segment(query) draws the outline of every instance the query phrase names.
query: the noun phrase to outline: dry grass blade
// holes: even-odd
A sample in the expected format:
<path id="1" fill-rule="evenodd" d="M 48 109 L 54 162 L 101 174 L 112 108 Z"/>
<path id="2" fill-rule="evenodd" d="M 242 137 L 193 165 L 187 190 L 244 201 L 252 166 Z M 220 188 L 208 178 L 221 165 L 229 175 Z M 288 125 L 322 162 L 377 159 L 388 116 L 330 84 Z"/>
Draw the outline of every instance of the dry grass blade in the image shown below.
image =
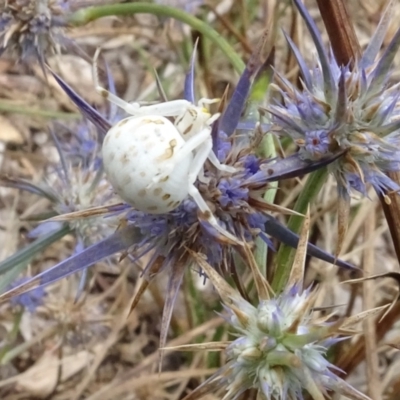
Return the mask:
<path id="1" fill-rule="evenodd" d="M 337 259 L 340 255 L 345 239 L 348 227 L 349 222 L 350 206 L 350 199 L 348 196 L 342 197 L 344 196 L 339 196 L 338 201 L 338 237 L 337 244 L 335 250 L 335 258 Z"/>
<path id="2" fill-rule="evenodd" d="M 379 374 L 379 362 L 378 357 L 375 324 L 375 320 L 367 318 L 363 323 L 366 351 L 366 358 L 368 382 L 368 394 L 375 400 L 382 400 L 382 393 Z M 373 274 L 374 262 L 374 246 L 368 246 L 364 249 L 363 256 L 363 271 L 367 276 Z M 363 294 L 364 310 L 374 309 L 374 296 L 370 296 L 374 289 L 374 282 L 369 281 L 363 281 Z M 375 223 L 375 209 L 366 220 L 364 226 L 364 240 L 367 241 L 373 238 L 376 224 Z"/>
<path id="3" fill-rule="evenodd" d="M 96 372 L 100 366 L 106 356 L 109 352 L 112 347 L 116 344 L 119 339 L 121 332 L 126 325 L 127 321 L 127 313 L 128 309 L 127 308 L 119 314 L 115 316 L 112 322 L 112 329 L 106 340 L 99 346 L 92 362 L 86 373 L 86 377 L 82 380 L 76 389 L 74 395 L 70 400 L 79 400 L 86 389 L 95 376 Z M 123 277 L 127 275 L 128 269 L 121 276 L 119 280 L 115 283 L 115 287 L 119 286 L 123 281 Z M 118 296 L 116 301 L 119 301 Z"/>
<path id="4" fill-rule="evenodd" d="M 84 210 L 77 211 L 56 216 L 46 219 L 46 221 L 73 221 L 79 219 L 90 218 L 109 214 L 116 210 L 120 207 L 122 208 L 127 207 L 122 203 L 117 203 L 107 206 L 102 206 L 94 207 Z"/>
<path id="5" fill-rule="evenodd" d="M 291 286 L 298 285 L 299 287 L 303 287 L 304 274 L 305 262 L 307 254 L 307 250 L 309 234 L 310 224 L 310 211 L 308 207 L 307 213 L 305 217 L 301 231 L 298 245 L 290 275 L 287 283 L 288 287 L 293 287 Z"/>
<path id="6" fill-rule="evenodd" d="M 343 370 L 346 374 L 350 374 L 359 364 L 363 362 L 365 355 L 365 341 L 363 337 L 361 337 L 345 352 L 343 352 L 334 365 Z M 397 303 L 382 322 L 376 324 L 377 342 L 379 342 L 398 319 L 400 311 L 400 303 Z M 385 305 L 372 310 L 373 314 L 378 315 L 385 309 L 388 307 Z"/>
<path id="7" fill-rule="evenodd" d="M 349 317 L 347 317 L 346 321 L 342 324 L 342 329 L 345 329 L 358 323 L 359 322 L 364 321 L 365 319 L 373 317 L 383 313 L 381 312 L 388 308 L 388 304 L 383 306 L 375 307 L 375 308 L 364 311 L 356 315 Z"/>
<path id="8" fill-rule="evenodd" d="M 226 282 L 205 259 L 202 255 L 195 252 L 190 249 L 187 249 L 188 253 L 192 256 L 195 261 L 206 273 L 208 278 L 210 279 L 218 293 L 221 297 L 222 300 L 228 304 L 232 304 L 232 298 L 236 298 L 238 295 L 236 291 L 230 286 Z"/>
<path id="9" fill-rule="evenodd" d="M 250 268 L 254 281 L 259 298 L 263 300 L 268 300 L 274 292 L 268 281 L 264 278 L 256 261 L 253 253 L 249 245 L 247 243 L 242 247 L 238 248 L 238 252 L 245 261 L 247 266 Z"/>
<path id="10" fill-rule="evenodd" d="M 344 282 L 345 283 L 353 283 L 364 282 L 370 280 L 374 280 L 382 278 L 390 278 L 395 279 L 399 286 L 398 293 L 396 297 L 388 307 L 387 311 L 383 314 L 380 320 L 381 321 L 382 320 L 388 315 L 398 302 L 400 298 L 400 273 L 394 272 L 388 272 L 390 273 L 386 273 L 378 274 L 366 277 L 349 280 Z"/>
<path id="11" fill-rule="evenodd" d="M 380 196 L 381 203 L 389 228 L 398 260 L 400 261 L 400 198 L 399 194 L 395 192 L 396 193 L 387 193 L 383 196 Z M 394 172 L 389 172 L 388 175 L 394 182 L 400 184 L 400 173 Z"/>
<path id="12" fill-rule="evenodd" d="M 129 315 L 131 314 L 136 307 L 140 300 L 143 295 L 150 284 L 151 277 L 155 276 L 160 270 L 163 265 L 164 261 L 164 257 L 158 257 L 151 267 L 146 275 L 147 276 L 143 276 L 143 280 L 139 287 L 138 291 L 136 293 L 132 299 L 131 303 L 129 307 Z"/>
<path id="13" fill-rule="evenodd" d="M 118 376 L 115 380 L 107 385 L 105 385 L 96 393 L 88 398 L 88 400 L 102 400 L 119 398 L 117 396 L 130 391 L 135 384 L 138 376 L 159 361 L 159 352 L 156 350 L 144 359 L 133 368 L 131 368 Z M 208 332 L 211 332 L 222 324 L 224 320 L 220 317 L 217 317 L 201 325 L 179 337 L 172 340 L 164 347 L 169 348 L 174 348 L 184 344 L 192 342 L 195 338 Z M 199 376 L 209 375 L 213 373 L 213 370 L 207 370 L 202 372 Z M 169 373 L 160 373 L 156 376 L 168 376 Z M 146 379 L 147 384 L 150 382 Z M 163 350 L 166 352 L 169 350 Z M 148 374 L 146 376 L 147 379 Z"/>
<path id="14" fill-rule="evenodd" d="M 166 347 L 161 350 L 182 351 L 198 351 L 202 350 L 211 351 L 221 351 L 226 349 L 230 342 L 219 341 L 217 342 L 206 342 L 195 344 L 182 345 L 173 347 Z"/>
<path id="15" fill-rule="evenodd" d="M 160 334 L 160 343 L 159 358 L 158 369 L 161 373 L 163 357 L 164 352 L 161 349 L 165 347 L 167 340 L 168 333 L 176 299 L 181 285 L 185 270 L 187 267 L 187 259 L 178 260 L 173 267 L 168 283 L 162 317 L 161 323 Z"/>
<path id="16" fill-rule="evenodd" d="M 249 204 L 253 205 L 270 212 L 275 212 L 284 215 L 291 215 L 302 216 L 304 215 L 295 211 L 279 205 L 266 202 L 256 198 L 250 198 Z"/>
<path id="17" fill-rule="evenodd" d="M 217 380 L 216 380 L 209 385 L 205 386 L 200 386 L 183 398 L 183 400 L 195 400 L 205 398 L 206 396 L 207 395 L 211 393 L 217 395 L 217 394 L 220 389 L 220 382 Z"/>

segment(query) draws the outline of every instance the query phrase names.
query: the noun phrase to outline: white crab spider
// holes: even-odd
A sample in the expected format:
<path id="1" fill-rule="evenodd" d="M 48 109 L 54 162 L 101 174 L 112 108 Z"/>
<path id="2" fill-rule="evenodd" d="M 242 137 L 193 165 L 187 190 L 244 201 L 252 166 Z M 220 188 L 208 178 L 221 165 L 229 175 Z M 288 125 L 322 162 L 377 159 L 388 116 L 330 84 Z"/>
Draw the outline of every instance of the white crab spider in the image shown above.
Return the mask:
<path id="1" fill-rule="evenodd" d="M 156 214 L 169 212 L 178 207 L 181 202 L 189 196 L 194 200 L 206 220 L 220 233 L 235 244 L 243 244 L 237 238 L 222 228 L 194 184 L 207 158 L 219 170 L 231 173 L 236 169 L 220 163 L 212 149 L 211 124 L 220 116 L 217 114 L 212 116 L 204 106 L 217 100 L 200 99 L 198 107 L 186 100 L 176 100 L 142 107 L 137 103 L 128 103 L 101 87 L 98 80 L 96 62 L 100 50 L 95 53 L 93 65 L 93 74 L 97 92 L 132 116 L 121 120 L 109 130 L 104 140 L 102 151 L 104 167 L 111 184 L 120 197 L 138 210 Z M 174 124 L 165 117 L 176 117 Z"/>

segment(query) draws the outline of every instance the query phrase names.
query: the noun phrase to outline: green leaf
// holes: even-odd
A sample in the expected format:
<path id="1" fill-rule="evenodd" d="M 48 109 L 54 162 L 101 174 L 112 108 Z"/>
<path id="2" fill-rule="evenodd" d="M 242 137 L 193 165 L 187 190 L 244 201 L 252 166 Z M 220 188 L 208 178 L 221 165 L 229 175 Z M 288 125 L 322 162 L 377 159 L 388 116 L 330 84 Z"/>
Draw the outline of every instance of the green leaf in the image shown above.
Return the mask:
<path id="1" fill-rule="evenodd" d="M 59 240 L 63 237 L 69 233 L 71 233 L 73 229 L 66 225 L 57 230 L 52 232 L 37 239 L 22 249 L 18 251 L 6 259 L 0 262 L 0 274 L 1 274 L 18 267 L 18 265 L 22 264 L 26 264 L 30 262 L 33 257 L 37 254 L 43 251 L 50 245 L 55 242 Z"/>

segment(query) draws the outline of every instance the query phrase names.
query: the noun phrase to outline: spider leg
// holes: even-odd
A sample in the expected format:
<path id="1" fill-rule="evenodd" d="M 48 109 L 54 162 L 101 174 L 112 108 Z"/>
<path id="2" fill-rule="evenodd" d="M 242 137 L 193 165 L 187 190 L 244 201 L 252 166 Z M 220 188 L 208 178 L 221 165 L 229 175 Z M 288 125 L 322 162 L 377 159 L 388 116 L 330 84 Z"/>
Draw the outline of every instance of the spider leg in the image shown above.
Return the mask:
<path id="1" fill-rule="evenodd" d="M 221 113 L 217 113 L 213 115 L 206 121 L 208 122 L 206 122 L 208 126 L 210 126 L 220 117 Z"/>
<path id="2" fill-rule="evenodd" d="M 192 157 L 193 151 L 199 148 L 203 150 L 203 144 L 211 140 L 209 128 L 203 130 L 194 136 L 188 139 L 185 143 L 173 156 L 169 162 L 163 165 L 163 172 L 157 176 L 153 180 L 154 182 L 158 182 L 168 176 L 177 165 L 184 159 L 188 157 Z M 204 151 L 196 152 L 191 165 L 191 170 L 189 176 L 190 183 L 194 183 L 204 163 L 207 158 L 207 153 L 204 155 Z"/>
<path id="3" fill-rule="evenodd" d="M 212 148 L 212 140 L 209 135 L 196 149 L 195 155 L 192 162 L 188 178 L 189 184 L 194 184 L 194 183 L 203 169 L 204 164 L 207 159 L 210 152 Z M 204 177 L 204 171 L 203 174 Z"/>
<path id="4" fill-rule="evenodd" d="M 201 98 L 198 102 L 198 106 L 202 108 L 204 108 L 205 105 L 208 105 L 216 103 L 221 101 L 221 99 L 217 98 L 210 99 L 206 98 Z"/>
<path id="5" fill-rule="evenodd" d="M 207 136 L 209 137 L 201 143 L 199 145 L 196 149 L 195 155 L 191 166 L 191 170 L 189 176 L 189 182 L 194 183 L 201 172 L 204 164 L 207 159 L 208 158 L 213 165 L 219 170 L 225 172 L 232 173 L 236 172 L 236 168 L 223 164 L 221 164 L 215 154 L 212 150 L 212 141 L 211 136 Z"/>
<path id="6" fill-rule="evenodd" d="M 127 102 L 110 92 L 106 89 L 100 85 L 98 73 L 97 63 L 101 49 L 102 48 L 97 48 L 93 59 L 92 72 L 94 82 L 96 91 L 104 98 L 105 98 L 112 103 L 124 110 L 129 114 L 136 115 L 137 110 L 140 106 L 137 104 L 131 104 Z"/>
<path id="7" fill-rule="evenodd" d="M 221 164 L 214 152 L 211 149 L 208 155 L 209 162 L 210 161 L 211 162 L 213 166 L 219 170 L 224 172 L 233 173 L 237 171 L 237 170 L 235 167 L 224 164 Z"/>
<path id="8" fill-rule="evenodd" d="M 98 73 L 97 63 L 101 49 L 99 47 L 95 53 L 93 60 L 92 73 L 96 91 L 103 97 L 112 103 L 116 105 L 131 115 L 136 116 L 156 115 L 157 116 L 177 116 L 187 109 L 192 104 L 186 100 L 175 100 L 163 103 L 159 103 L 147 106 L 141 106 L 139 103 L 135 102 L 130 103 L 118 97 L 100 85 Z"/>
<path id="9" fill-rule="evenodd" d="M 204 141 L 198 146 L 191 166 L 191 170 L 188 177 L 188 193 L 192 198 L 206 219 L 212 226 L 214 229 L 236 245 L 243 245 L 243 243 L 225 229 L 220 226 L 219 225 L 217 220 L 198 190 L 194 183 L 203 169 L 203 166 L 206 160 L 212 152 L 212 141 L 211 136 L 208 135 Z M 196 137 L 196 136 L 188 140 L 188 142 Z M 203 133 L 206 129 L 202 131 Z"/>
<path id="10" fill-rule="evenodd" d="M 177 99 L 179 100 L 174 100 L 166 102 L 158 103 L 146 106 L 141 106 L 137 103 L 129 103 L 135 106 L 140 106 L 139 110 L 137 111 L 135 115 L 141 115 L 139 116 L 150 115 L 154 115 L 168 117 L 175 117 L 181 114 L 187 110 L 187 109 L 193 105 L 189 101 L 182 99 Z"/>
<path id="11" fill-rule="evenodd" d="M 243 242 L 238 239 L 233 235 L 219 225 L 217 220 L 210 209 L 198 190 L 193 184 L 189 183 L 189 187 L 188 190 L 189 194 L 197 205 L 200 210 L 208 223 L 218 232 L 231 242 L 231 243 L 236 245 L 243 246 Z"/>

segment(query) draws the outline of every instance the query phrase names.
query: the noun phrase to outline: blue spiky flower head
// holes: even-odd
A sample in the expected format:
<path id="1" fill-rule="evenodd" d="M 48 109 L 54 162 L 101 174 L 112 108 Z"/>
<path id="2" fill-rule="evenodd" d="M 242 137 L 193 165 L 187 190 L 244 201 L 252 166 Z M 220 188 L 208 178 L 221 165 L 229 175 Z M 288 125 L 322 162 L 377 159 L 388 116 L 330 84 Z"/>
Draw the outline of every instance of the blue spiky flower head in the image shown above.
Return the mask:
<path id="1" fill-rule="evenodd" d="M 65 22 L 62 17 L 65 12 L 68 8 L 68 3 L 63 0 L 9 0 L 0 2 L 1 11 L 0 16 L 0 52 L 7 50 L 17 53 L 18 58 L 25 59 L 32 57 L 43 61 L 45 54 L 48 50 L 55 50 L 60 46 L 63 40 L 63 29 Z"/>
<path id="2" fill-rule="evenodd" d="M 298 49 L 289 37 L 286 38 L 297 60 L 302 76 L 302 88 L 298 89 L 279 73 L 276 74 L 276 87 L 283 100 L 272 105 L 268 108 L 273 117 L 274 129 L 279 135 L 290 137 L 299 146 L 299 157 L 312 163 L 336 154 L 343 154 L 328 167 L 337 180 L 340 195 L 347 196 L 352 188 L 366 195 L 368 183 L 372 185 L 378 193 L 388 190 L 399 190 L 398 185 L 385 175 L 388 171 L 400 171 L 400 128 L 398 103 L 400 84 L 391 82 L 390 73 L 394 57 L 400 45 L 400 31 L 399 29 L 381 57 L 377 58 L 389 20 L 385 15 L 363 56 L 351 65 L 338 65 L 333 55 L 325 50 L 318 30 L 302 3 L 296 0 L 295 3 L 307 25 L 317 50 L 317 58 L 312 67 L 308 67 Z"/>
<path id="3" fill-rule="evenodd" d="M 52 203 L 53 210 L 59 215 L 76 212 L 90 208 L 115 203 L 115 197 L 105 176 L 100 155 L 101 146 L 98 137 L 98 133 L 95 127 L 88 121 L 83 121 L 71 128 L 72 135 L 70 139 L 63 141 L 54 136 L 60 159 L 60 164 L 48 168 L 46 179 L 43 184 L 46 189 L 55 199 Z M 80 220 L 70 220 L 69 224 L 84 247 L 96 242 L 109 235 L 116 227 L 116 220 L 112 217 L 107 219 L 94 217 Z"/>
<path id="4" fill-rule="evenodd" d="M 318 296 L 318 288 L 303 289 L 306 234 L 304 228 L 289 280 L 281 293 L 275 294 L 262 274 L 256 269 L 252 271 L 258 298 L 252 301 L 245 299 L 234 289 L 198 254 L 197 259 L 223 301 L 224 312 L 223 316 L 230 328 L 234 340 L 226 342 L 215 342 L 171 348 L 185 351 L 200 348 L 218 352 L 223 349 L 226 361 L 218 371 L 187 396 L 183 400 L 195 400 L 208 393 L 216 394 L 224 400 L 235 400 L 248 390 L 253 389 L 257 394 L 257 399 L 268 400 L 303 400 L 305 392 L 314 400 L 324 400 L 329 392 L 341 393 L 354 400 L 368 400 L 368 397 L 352 387 L 337 376 L 339 369 L 327 359 L 326 354 L 329 348 L 339 341 L 344 339 L 339 336 L 347 333 L 353 322 L 332 318 L 332 315 L 318 316 L 314 310 Z M 371 310 L 367 315 L 373 315 L 378 310 Z M 308 215 L 305 225 L 309 223 Z"/>
<path id="5" fill-rule="evenodd" d="M 47 199 L 50 203 L 49 207 L 38 216 L 31 216 L 32 219 L 43 219 L 42 215 L 54 216 L 55 220 L 42 222 L 27 235 L 31 238 L 38 238 L 61 229 L 65 222 L 56 220 L 56 216 L 81 211 L 92 207 L 105 206 L 116 202 L 109 184 L 105 177 L 100 156 L 101 147 L 98 138 L 98 133 L 94 125 L 85 120 L 68 127 L 57 126 L 57 131 L 64 133 L 63 137 L 53 136 L 60 162 L 49 164 L 46 168 L 43 180 L 38 184 L 17 178 L 1 177 L 0 185 L 12 187 L 30 192 L 34 194 Z M 77 249 L 84 248 L 111 234 L 116 227 L 117 221 L 111 217 L 106 219 L 102 217 L 98 218 L 94 217 L 90 218 L 72 220 L 67 223 L 77 240 Z"/>

